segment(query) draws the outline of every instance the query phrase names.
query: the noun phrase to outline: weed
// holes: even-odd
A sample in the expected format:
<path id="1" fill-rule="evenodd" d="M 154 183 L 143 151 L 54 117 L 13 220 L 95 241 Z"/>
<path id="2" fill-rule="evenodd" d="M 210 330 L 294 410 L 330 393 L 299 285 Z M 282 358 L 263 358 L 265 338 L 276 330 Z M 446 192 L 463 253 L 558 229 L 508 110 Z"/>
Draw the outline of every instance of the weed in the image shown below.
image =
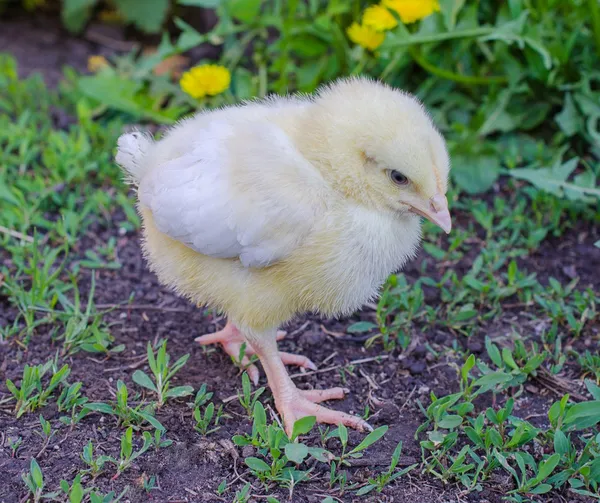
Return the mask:
<path id="1" fill-rule="evenodd" d="M 21 445 L 22 445 L 23 440 L 20 436 L 19 437 L 15 439 L 10 437 L 7 439 L 9 447 L 11 450 L 11 458 L 15 458 Z"/>
<path id="2" fill-rule="evenodd" d="M 160 448 L 164 448 L 168 447 L 173 444 L 173 440 L 166 438 L 164 430 L 156 429 L 152 437 L 154 449 L 158 451 Z"/>
<path id="3" fill-rule="evenodd" d="M 577 354 L 577 361 L 581 368 L 583 372 L 583 377 L 589 375 L 593 375 L 596 382 L 600 383 L 600 355 L 591 353 L 588 349 L 582 354 Z"/>
<path id="4" fill-rule="evenodd" d="M 51 360 L 42 365 L 33 366 L 25 365 L 23 370 L 23 374 L 19 388 L 9 379 L 6 380 L 6 385 L 16 402 L 15 411 L 17 419 L 27 412 L 33 411 L 45 405 L 52 394 L 59 385 L 66 380 L 70 372 L 70 367 L 66 364 L 58 370 L 56 370 L 56 362 Z M 43 387 L 42 379 L 50 369 L 54 369 L 47 387 Z"/>
<path id="5" fill-rule="evenodd" d="M 81 455 L 82 460 L 89 468 L 82 473 L 89 473 L 94 479 L 100 474 L 104 471 L 104 465 L 113 458 L 109 457 L 111 456 L 101 455 L 94 457 L 94 450 L 92 441 L 90 440 L 85 446 Z"/>
<path id="6" fill-rule="evenodd" d="M 252 417 L 252 412 L 257 401 L 260 396 L 264 393 L 265 389 L 264 387 L 259 387 L 256 391 L 252 392 L 252 388 L 248 374 L 245 371 L 242 375 L 242 391 L 241 395 L 238 391 L 238 398 L 242 406 L 246 411 L 249 417 Z"/>
<path id="7" fill-rule="evenodd" d="M 188 396 L 193 392 L 192 386 L 179 386 L 171 388 L 171 380 L 176 373 L 183 367 L 189 358 L 189 353 L 178 359 L 170 368 L 169 363 L 170 357 L 166 350 L 167 341 L 164 341 L 155 354 L 150 343 L 148 343 L 147 348 L 148 362 L 154 378 L 154 382 L 146 373 L 137 369 L 133 375 L 133 380 L 139 385 L 156 393 L 158 398 L 158 407 L 162 406 L 168 398 L 174 398 Z"/>
<path id="8" fill-rule="evenodd" d="M 195 407 L 193 414 L 196 423 L 195 424 L 194 429 L 205 436 L 220 429 L 219 422 L 223 417 L 228 417 L 223 412 L 223 407 L 221 404 L 215 414 L 215 407 L 213 402 L 210 402 L 202 411 L 200 407 Z"/>
<path id="9" fill-rule="evenodd" d="M 34 457 L 32 458 L 30 464 L 29 472 L 22 474 L 22 479 L 26 485 L 33 499 L 33 502 L 37 503 L 43 499 L 53 499 L 58 493 L 43 493 L 44 488 L 45 486 L 42 471 Z"/>
<path id="10" fill-rule="evenodd" d="M 150 448 L 152 444 L 152 435 L 148 432 L 144 432 L 143 439 L 143 446 L 138 450 L 134 450 L 133 439 L 133 427 L 129 426 L 121 438 L 121 445 L 120 456 L 118 460 L 112 457 L 108 457 L 107 461 L 109 461 L 115 464 L 117 468 L 117 473 L 115 477 L 122 473 L 131 466 L 133 462 Z"/>
<path id="11" fill-rule="evenodd" d="M 81 474 L 78 474 L 71 485 L 65 480 L 60 480 L 60 486 L 62 490 L 68 498 L 69 503 L 80 503 L 83 501 L 85 494 L 90 492 L 90 490 L 84 491 L 83 487 L 81 483 Z"/>
<path id="12" fill-rule="evenodd" d="M 251 485 L 250 483 L 246 483 L 243 488 L 239 491 L 236 491 L 236 493 L 233 500 L 233 503 L 247 503 L 250 499 L 250 491 Z"/>
<path id="13" fill-rule="evenodd" d="M 119 424 L 126 426 L 132 426 L 137 429 L 142 423 L 147 422 L 155 428 L 161 430 L 165 430 L 161 424 L 154 416 L 154 406 L 141 403 L 134 407 L 130 406 L 128 402 L 128 391 L 126 385 L 121 380 L 117 380 L 116 400 L 111 403 L 85 403 L 84 410 L 94 411 L 114 416 Z"/>
<path id="14" fill-rule="evenodd" d="M 380 493 L 385 487 L 385 486 L 414 469 L 418 465 L 416 464 L 410 465 L 410 466 L 398 471 L 396 469 L 400 459 L 402 447 L 402 442 L 399 442 L 393 453 L 389 469 L 385 472 L 380 474 L 373 478 L 369 478 L 367 484 L 358 490 L 356 494 L 359 496 L 365 495 L 375 489 Z"/>

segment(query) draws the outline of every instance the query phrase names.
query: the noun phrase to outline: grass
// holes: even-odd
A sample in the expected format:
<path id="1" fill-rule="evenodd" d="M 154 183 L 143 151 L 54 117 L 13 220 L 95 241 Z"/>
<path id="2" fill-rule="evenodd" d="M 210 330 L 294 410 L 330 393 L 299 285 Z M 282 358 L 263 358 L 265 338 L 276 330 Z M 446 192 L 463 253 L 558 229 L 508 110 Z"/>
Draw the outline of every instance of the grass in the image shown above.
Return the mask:
<path id="1" fill-rule="evenodd" d="M 367 335 L 366 346 L 399 355 L 410 354 L 416 331 L 448 334 L 454 341 L 438 344 L 427 341 L 428 360 L 455 366 L 458 386 L 439 397 L 432 391 L 425 402 L 411 400 L 408 406 L 420 420 L 414 436 L 421 458 L 407 465 L 400 463 L 403 445 L 386 439 L 386 424 L 353 444 L 345 427 L 316 432 L 313 417 L 299 420 L 290 439 L 276 421 L 268 421 L 264 388 L 252 391 L 247 374 L 243 372 L 236 400 L 219 404 L 206 385 L 197 388 L 194 400 L 183 409 L 189 429 L 198 439 L 215 437 L 225 423 L 242 425 L 229 440 L 239 448 L 252 448 L 243 460 L 245 484 L 237 479 L 204 489 L 235 501 L 247 501 L 255 494 L 277 502 L 276 495 L 294 497 L 312 482 L 324 492 L 323 502 L 395 490 L 404 480 L 435 481 L 462 493 L 477 493 L 493 486 L 497 475 L 511 479 L 504 499 L 515 502 L 538 501 L 546 494 L 600 499 L 600 401 L 597 320 L 600 295 L 581 280 L 562 281 L 533 269 L 533 257 L 542 249 L 600 221 L 594 191 L 597 166 L 589 155 L 583 162 L 571 161 L 590 131 L 572 107 L 585 108 L 586 86 L 576 90 L 574 103 L 566 95 L 546 153 L 543 141 L 514 128 L 499 137 L 482 115 L 494 110 L 501 116 L 528 94 L 519 88 L 488 90 L 481 113 L 469 102 L 460 120 L 458 109 L 468 92 L 440 78 L 426 82 L 419 91 L 434 108 L 435 119 L 455 126 L 450 143 L 459 165 L 501 154 L 506 169 L 496 190 L 477 197 L 460 174 L 450 202 L 459 224 L 448 240 L 432 227 L 425 227 L 424 254 L 418 270 L 391 276 L 372 317 L 347 327 L 348 334 Z M 18 364 L 20 374 L 0 387 L 0 406 L 21 421 L 56 405 L 61 418 L 48 421 L 40 414 L 42 450 L 51 449 L 96 413 L 111 422 L 120 436 L 110 445 L 112 455 L 90 441 L 81 447 L 81 463 L 71 477 L 49 487 L 41 457 L 34 452 L 23 475 L 22 495 L 33 501 L 68 497 L 70 501 L 111 502 L 126 497 L 127 485 L 106 492 L 106 479 L 116 483 L 152 453 L 174 448 L 170 433 L 156 416 L 174 409 L 196 391 L 190 384 L 177 382 L 188 359 L 187 353 L 171 363 L 166 341 L 148 341 L 146 351 L 147 370 L 134 370 L 130 384 L 117 379 L 115 395 L 92 399 L 82 381 L 69 382 L 73 368 L 82 364 L 81 353 L 111 361 L 118 355 L 134 356 L 134 349 L 116 342 L 106 311 L 95 306 L 95 277 L 120 268 L 118 236 L 137 229 L 140 224 L 112 156 L 116 139 L 131 115 L 98 108 L 98 100 L 81 91 L 79 78 L 69 70 L 58 92 L 48 92 L 39 77 L 17 79 L 14 60 L 0 55 L 0 87 L 10 99 L 0 99 L 0 165 L 8 167 L 0 172 L 0 300 L 12 313 L 0 331 L 0 343 L 7 345 L 12 360 L 20 361 L 43 341 L 52 345 L 46 364 Z M 518 400 L 541 382 L 567 383 L 533 422 L 526 418 Z M 356 475 L 355 463 L 374 446 L 394 450 L 386 467 L 361 480 Z M 360 64 L 374 72 L 382 60 L 355 50 L 343 64 Z M 9 439 L 12 458 L 31 450 L 19 437 Z M 433 51 L 425 56 L 417 46 L 415 60 L 425 67 L 444 54 Z M 66 114 L 73 125 L 63 130 L 52 122 L 55 113 Z M 532 15 L 550 24 L 544 1 Z M 287 68 L 273 85 L 283 89 L 291 78 Z M 467 349 L 470 341 L 484 341 L 479 357 Z M 143 490 L 151 493 L 157 481 L 144 473 Z M 341 366 L 343 378 L 356 378 L 355 366 Z M 496 75 L 493 56 L 509 57 L 494 45 L 489 64 Z M 502 336 L 486 335 L 501 324 Z M 542 168 L 534 173 L 518 170 L 535 165 Z M 244 75 L 244 67 L 234 68 L 238 79 Z M 113 215 L 118 214 L 119 229 L 113 229 Z M 478 135 L 484 147 L 474 145 L 473 135 Z M 564 78 L 567 62 L 556 70 Z M 438 96 L 446 88 L 446 105 Z M 531 105 L 545 111 L 544 101 Z M 412 33 L 407 40 L 428 36 Z"/>

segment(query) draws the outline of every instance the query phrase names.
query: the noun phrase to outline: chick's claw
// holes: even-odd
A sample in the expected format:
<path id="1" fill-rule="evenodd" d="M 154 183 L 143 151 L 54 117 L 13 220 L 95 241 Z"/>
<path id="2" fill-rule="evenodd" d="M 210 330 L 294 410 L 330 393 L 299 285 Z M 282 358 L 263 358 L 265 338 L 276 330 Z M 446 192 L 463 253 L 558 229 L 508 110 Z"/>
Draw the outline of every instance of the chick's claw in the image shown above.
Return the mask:
<path id="1" fill-rule="evenodd" d="M 197 337 L 195 341 L 202 345 L 220 344 L 225 352 L 236 362 L 247 371 L 249 377 L 254 385 L 258 385 L 260 373 L 257 367 L 252 363 L 251 358 L 255 354 L 255 350 L 245 339 L 243 335 L 235 325 L 228 322 L 222 330 Z M 284 364 L 297 366 L 311 370 L 317 370 L 316 366 L 311 360 L 304 356 L 283 352 L 279 352 L 279 356 Z M 283 331 L 277 331 L 277 338 L 278 341 L 284 338 L 287 332 Z"/>

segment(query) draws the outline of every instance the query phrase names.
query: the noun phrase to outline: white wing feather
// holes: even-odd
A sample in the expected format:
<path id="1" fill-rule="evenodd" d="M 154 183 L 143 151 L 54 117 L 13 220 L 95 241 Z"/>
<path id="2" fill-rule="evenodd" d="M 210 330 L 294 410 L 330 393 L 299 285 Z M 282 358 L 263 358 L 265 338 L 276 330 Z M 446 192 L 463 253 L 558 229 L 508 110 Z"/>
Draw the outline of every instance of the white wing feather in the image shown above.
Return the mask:
<path id="1" fill-rule="evenodd" d="M 311 231 L 318 215 L 323 209 L 319 192 L 323 190 L 323 180 L 319 172 L 302 156 L 285 133 L 275 125 L 265 122 L 250 124 L 246 127 L 232 127 L 222 122 L 211 121 L 208 127 L 196 133 L 197 140 L 189 147 L 189 151 L 151 170 L 139 185 L 140 202 L 151 210 L 158 229 L 172 238 L 178 240 L 199 253 L 219 258 L 239 258 L 245 267 L 265 267 L 283 259 L 293 251 Z"/>

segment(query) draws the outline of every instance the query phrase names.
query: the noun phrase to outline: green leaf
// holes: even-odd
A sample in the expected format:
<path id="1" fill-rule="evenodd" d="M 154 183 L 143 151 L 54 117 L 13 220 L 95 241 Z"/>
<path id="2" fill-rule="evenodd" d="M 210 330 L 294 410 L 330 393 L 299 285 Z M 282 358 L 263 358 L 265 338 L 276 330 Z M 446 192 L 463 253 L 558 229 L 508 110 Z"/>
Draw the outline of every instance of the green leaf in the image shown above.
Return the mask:
<path id="1" fill-rule="evenodd" d="M 154 120 L 160 123 L 170 124 L 175 122 L 175 118 L 163 112 L 152 109 L 141 105 L 137 95 L 141 88 L 141 83 L 114 75 L 99 74 L 97 75 L 80 77 L 78 81 L 78 88 L 84 95 L 97 101 L 102 104 L 129 114 L 139 118 L 142 117 Z"/>
<path id="2" fill-rule="evenodd" d="M 341 442 L 344 447 L 347 445 L 348 439 L 348 432 L 346 427 L 343 423 L 338 426 L 337 432 Z"/>
<path id="3" fill-rule="evenodd" d="M 69 31 L 76 32 L 81 31 L 90 17 L 92 12 L 92 8 L 98 3 L 98 0 L 63 0 L 61 14 L 62 20 L 65 26 Z"/>
<path id="4" fill-rule="evenodd" d="M 475 194 L 484 192 L 491 188 L 498 178 L 500 173 L 500 163 L 498 158 L 489 155 L 471 156 L 457 154 L 453 156 L 453 168 L 451 173 L 455 181 L 460 188 L 471 194 Z"/>
<path id="5" fill-rule="evenodd" d="M 153 416 L 149 413 L 145 412 L 138 412 L 138 413 L 144 420 L 150 424 L 155 428 L 162 431 L 165 431 L 165 427 Z"/>
<path id="6" fill-rule="evenodd" d="M 295 440 L 299 435 L 303 435 L 307 433 L 312 429 L 316 422 L 316 416 L 306 416 L 294 422 L 291 440 Z"/>
<path id="7" fill-rule="evenodd" d="M 113 407 L 106 403 L 86 403 L 84 407 L 84 408 L 89 410 L 107 414 L 114 414 L 114 412 Z"/>
<path id="8" fill-rule="evenodd" d="M 134 382 L 141 386 L 151 390 L 155 392 L 158 392 L 157 388 L 149 376 L 144 372 L 140 370 L 136 370 L 133 375 L 132 378 Z"/>
<path id="9" fill-rule="evenodd" d="M 356 453 L 366 449 L 371 445 L 379 440 L 388 430 L 388 426 L 384 425 L 376 429 L 368 434 L 359 444 L 359 445 L 352 449 L 351 453 Z"/>
<path id="10" fill-rule="evenodd" d="M 552 489 L 552 485 L 543 483 L 545 484 L 540 484 L 534 488 L 528 491 L 531 494 L 538 494 L 536 495 L 548 493 Z"/>
<path id="11" fill-rule="evenodd" d="M 589 379 L 585 379 L 585 381 L 584 381 L 588 391 L 592 396 L 595 400 L 600 400 L 600 387 L 591 380 Z"/>
<path id="12" fill-rule="evenodd" d="M 309 34 L 300 34 L 295 36 L 287 43 L 290 50 L 302 58 L 316 58 L 328 51 L 329 45 L 319 37 Z"/>
<path id="13" fill-rule="evenodd" d="M 43 475 L 40 467 L 35 458 L 32 458 L 30 464 L 30 471 L 32 479 L 35 484 L 37 488 L 42 489 L 44 486 Z"/>
<path id="14" fill-rule="evenodd" d="M 286 457 L 291 461 L 297 464 L 302 463 L 308 454 L 309 450 L 307 446 L 302 443 L 297 443 L 291 442 L 286 445 L 284 449 Z"/>
<path id="15" fill-rule="evenodd" d="M 556 122 L 564 133 L 569 137 L 574 135 L 580 131 L 582 126 L 581 118 L 570 93 L 566 93 L 562 110 L 555 117 Z"/>
<path id="16" fill-rule="evenodd" d="M 477 432 L 474 428 L 470 427 L 465 427 L 464 431 L 468 438 L 477 446 L 482 446 L 483 442 L 480 435 Z"/>
<path id="17" fill-rule="evenodd" d="M 235 18 L 243 23 L 252 24 L 255 22 L 260 13 L 262 0 L 229 0 L 228 5 L 229 13 Z"/>
<path id="18" fill-rule="evenodd" d="M 81 503 L 82 500 L 83 502 L 84 493 L 83 488 L 80 482 L 76 481 L 73 485 L 69 494 L 69 499 L 70 503 Z"/>
<path id="19" fill-rule="evenodd" d="M 561 454 L 555 453 L 546 460 L 541 462 L 540 461 L 538 472 L 536 478 L 540 482 L 546 479 L 554 470 L 560 461 Z"/>
<path id="20" fill-rule="evenodd" d="M 595 481 L 596 483 L 600 483 L 600 457 L 598 457 L 591 463 L 590 468 L 589 479 Z"/>
<path id="21" fill-rule="evenodd" d="M 167 392 L 165 396 L 168 397 L 182 397 L 187 396 L 192 394 L 194 390 L 192 386 L 187 385 L 185 386 L 181 386 L 175 387 L 171 389 Z"/>
<path id="22" fill-rule="evenodd" d="M 477 387 L 483 387 L 494 386 L 508 382 L 512 379 L 511 375 L 501 371 L 499 372 L 493 372 L 485 375 L 476 380 L 474 384 Z"/>
<path id="23" fill-rule="evenodd" d="M 452 31 L 456 24 L 456 20 L 459 13 L 465 4 L 465 0 L 440 0 L 439 2 L 444 21 L 448 31 Z"/>
<path id="24" fill-rule="evenodd" d="M 579 184 L 567 182 L 567 179 L 576 168 L 579 162 L 577 157 L 563 163 L 558 163 L 550 168 L 543 168 L 535 169 L 531 168 L 513 169 L 506 172 L 516 178 L 525 180 L 539 188 L 560 197 L 568 197 L 573 200 L 578 199 L 588 202 L 590 202 L 600 199 L 600 189 Z"/>
<path id="25" fill-rule="evenodd" d="M 554 451 L 560 455 L 567 455 L 569 451 L 570 446 L 570 442 L 566 435 L 560 430 L 556 430 L 554 434 Z"/>
<path id="26" fill-rule="evenodd" d="M 376 485 L 372 484 L 366 484 L 368 485 L 364 486 L 357 491 L 356 494 L 358 496 L 362 496 L 367 494 L 377 487 Z"/>
<path id="27" fill-rule="evenodd" d="M 119 11 L 127 21 L 134 24 L 143 31 L 149 33 L 159 33 L 169 8 L 169 0 L 119 0 L 116 4 Z"/>
<path id="28" fill-rule="evenodd" d="M 502 351 L 502 359 L 507 366 L 514 370 L 518 370 L 519 368 L 514 359 L 512 355 L 512 352 L 507 348 L 503 348 Z"/>
<path id="29" fill-rule="evenodd" d="M 362 321 L 351 324 L 346 330 L 349 333 L 365 333 L 371 331 L 379 326 L 374 323 L 365 321 Z"/>
<path id="30" fill-rule="evenodd" d="M 463 381 L 467 381 L 469 375 L 469 371 L 474 367 L 475 363 L 475 357 L 472 353 L 467 359 L 465 363 L 462 367 L 461 370 L 461 374 Z"/>
<path id="31" fill-rule="evenodd" d="M 448 429 L 452 429 L 458 427 L 462 424 L 463 418 L 457 415 L 446 415 L 436 424 L 441 428 Z"/>
<path id="32" fill-rule="evenodd" d="M 222 0 L 177 0 L 177 3 L 181 5 L 192 6 L 206 8 L 215 8 L 221 5 Z"/>
<path id="33" fill-rule="evenodd" d="M 271 468 L 267 463 L 260 459 L 255 457 L 249 457 L 244 460 L 247 466 L 252 470 L 258 472 L 270 472 Z"/>
<path id="34" fill-rule="evenodd" d="M 571 425 L 578 429 L 582 429 L 586 427 L 590 427 L 600 422 L 600 400 L 596 400 L 594 401 L 579 403 L 572 405 L 565 415 L 564 424 L 567 425 Z"/>

